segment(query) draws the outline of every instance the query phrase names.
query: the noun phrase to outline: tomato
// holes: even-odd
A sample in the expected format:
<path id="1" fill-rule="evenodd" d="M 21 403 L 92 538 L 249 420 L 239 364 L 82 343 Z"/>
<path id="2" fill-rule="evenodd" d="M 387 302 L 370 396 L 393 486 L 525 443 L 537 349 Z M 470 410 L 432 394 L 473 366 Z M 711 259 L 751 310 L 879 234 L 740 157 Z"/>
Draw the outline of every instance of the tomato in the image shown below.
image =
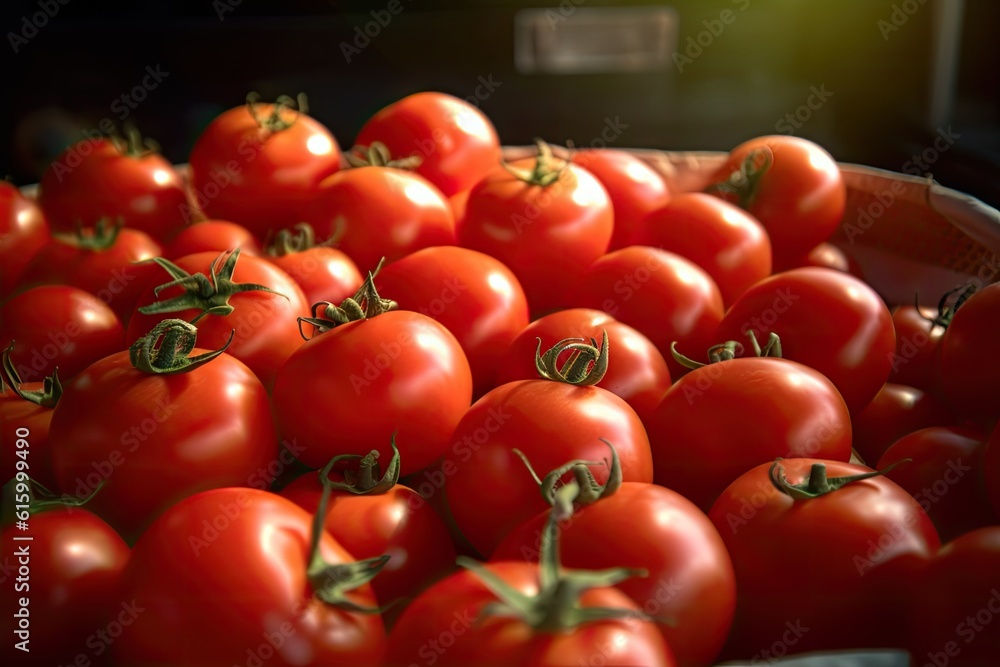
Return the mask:
<path id="1" fill-rule="evenodd" d="M 214 251 L 218 254 L 224 251 L 239 248 L 244 256 L 259 256 L 261 252 L 258 242 L 246 228 L 236 223 L 223 220 L 205 220 L 188 226 L 183 229 L 172 239 L 165 254 L 168 259 L 175 259 L 191 254 L 208 251 Z"/>
<path id="2" fill-rule="evenodd" d="M 911 386 L 936 395 L 941 394 L 940 342 L 946 328 L 932 322 L 936 315 L 929 309 L 903 305 L 892 310 L 892 318 L 896 336 L 896 349 L 892 356 L 892 367 L 889 377 L 890 382 Z"/>
<path id="3" fill-rule="evenodd" d="M 456 235 L 458 235 L 464 222 L 468 199 L 471 189 L 460 191 L 448 197 L 449 204 L 452 210 L 454 216 L 455 222 Z"/>
<path id="4" fill-rule="evenodd" d="M 54 232 L 73 232 L 78 225 L 93 227 L 103 218 L 122 219 L 126 227 L 141 230 L 160 242 L 167 239 L 185 224 L 183 213 L 187 198 L 183 180 L 163 156 L 140 145 L 137 137 L 130 136 L 128 142 L 103 139 L 86 139 L 70 147 L 49 166 L 41 177 L 38 200 Z"/>
<path id="5" fill-rule="evenodd" d="M 594 570 L 623 566 L 647 570 L 647 576 L 627 579 L 616 586 L 650 617 L 672 619 L 674 625 L 661 625 L 660 630 L 680 666 L 710 665 L 719 653 L 730 629 L 736 600 L 736 585 L 732 564 L 717 530 L 705 515 L 689 501 L 673 491 L 656 485 L 626 482 L 613 494 L 581 508 L 561 523 L 559 533 L 561 560 L 565 567 Z M 537 561 L 548 512 L 543 512 L 519 526 L 506 536 L 491 557 L 491 561 L 516 560 Z"/>
<path id="6" fill-rule="evenodd" d="M 22 195 L 18 188 L 5 181 L 0 181 L 0 268 L 0 303 L 4 300 L 8 294 L 12 293 L 20 278 L 21 273 L 38 251 L 49 242 L 49 226 L 41 210 L 34 201 Z"/>
<path id="7" fill-rule="evenodd" d="M 237 249 L 231 253 L 202 252 L 177 259 L 173 264 L 180 272 L 161 267 L 158 276 L 146 285 L 129 322 L 126 337 L 129 344 L 148 333 L 158 322 L 173 317 L 191 322 L 197 317 L 200 346 L 216 350 L 226 343 L 235 329 L 235 336 L 226 352 L 244 363 L 270 388 L 279 367 L 304 341 L 299 331 L 297 317 L 309 315 L 309 306 L 300 288 L 289 275 L 262 257 L 242 256 Z M 190 277 L 184 284 L 156 290 L 185 274 L 203 277 L 200 284 Z M 204 299 L 198 298 L 201 283 L 208 285 L 212 295 Z M 219 306 L 221 301 L 232 309 L 230 313 L 204 311 Z M 248 286 L 260 286 L 266 288 L 244 290 Z M 181 298 L 185 299 L 166 306 L 161 305 Z M 215 279 L 204 279 L 214 273 Z"/>
<path id="8" fill-rule="evenodd" d="M 278 667 L 317 667 L 327 665 L 376 665 L 384 649 L 384 626 L 378 614 L 351 611 L 350 604 L 370 609 L 378 606 L 369 585 L 348 586 L 348 570 L 358 567 L 349 553 L 328 534 L 320 534 L 317 553 L 330 565 L 348 566 L 326 571 L 310 569 L 312 517 L 292 502 L 263 490 L 226 488 L 197 493 L 173 506 L 143 534 L 136 544 L 125 573 L 124 596 L 145 610 L 112 646 L 118 664 L 212 667 L 261 663 Z M 322 601 L 320 591 L 336 596 L 336 604 Z M 344 589 L 332 590 L 338 577 Z"/>
<path id="9" fill-rule="evenodd" d="M 158 346 L 149 355 L 138 354 L 134 363 L 130 359 L 131 351 L 115 353 L 93 364 L 67 384 L 53 414 L 49 437 L 52 464 L 61 490 L 81 498 L 89 495 L 103 483 L 89 507 L 127 537 L 134 537 L 160 513 L 182 498 L 209 488 L 248 485 L 255 472 L 278 457 L 278 442 L 265 388 L 247 366 L 227 354 L 221 354 L 202 365 L 174 368 L 175 354 L 200 351 L 194 349 L 195 327 L 180 320 L 172 320 L 143 341 Z"/>
<path id="10" fill-rule="evenodd" d="M 81 664 L 81 658 L 91 665 L 105 664 L 110 633 L 121 630 L 139 611 L 132 600 L 120 596 L 120 580 L 129 558 L 129 548 L 122 538 L 104 521 L 84 508 L 60 506 L 34 512 L 27 520 L 29 527 L 25 532 L 11 524 L 3 528 L 4 566 L 9 572 L 4 578 L 3 612 L 6 619 L 13 619 L 21 601 L 27 614 L 26 634 L 20 637 L 16 631 L 18 620 L 8 620 L 9 635 L 0 651 L 5 664 L 25 667 Z M 18 504 L 24 502 L 25 492 L 18 487 L 15 492 Z M 25 651 L 19 650 L 22 640 Z"/>
<path id="11" fill-rule="evenodd" d="M 354 142 L 358 146 L 369 147 L 376 142 L 384 143 L 394 158 L 419 157 L 415 171 L 432 183 L 447 197 L 470 188 L 499 164 L 501 157 L 500 144 L 495 130 L 489 120 L 477 107 L 457 98 L 438 92 L 420 92 L 406 97 L 382 109 L 365 123 Z"/>
<path id="12" fill-rule="evenodd" d="M 955 417 L 947 407 L 931 395 L 912 387 L 887 382 L 867 407 L 853 419 L 853 447 L 867 463 L 877 462 L 891 445 L 904 436 L 929 426 L 948 426 L 956 423 Z"/>
<path id="13" fill-rule="evenodd" d="M 48 442 L 52 411 L 62 393 L 62 385 L 57 375 L 45 379 L 43 383 L 23 384 L 8 354 L 4 354 L 4 374 L 0 374 L 0 436 L 5 444 L 0 453 L 0 479 L 11 480 L 19 470 L 28 472 L 31 478 L 53 492 L 58 488 L 51 465 Z"/>
<path id="14" fill-rule="evenodd" d="M 362 275 L 353 261 L 343 251 L 322 244 L 316 245 L 313 229 L 306 223 L 299 223 L 294 230 L 282 230 L 268 246 L 265 254 L 267 259 L 287 273 L 301 288 L 308 304 L 324 301 L 339 303 L 356 292 L 363 282 Z"/>
<path id="15" fill-rule="evenodd" d="M 796 652 L 898 646 L 904 638 L 902 620 L 911 591 L 919 585 L 915 574 L 941 544 L 929 519 L 906 491 L 885 477 L 872 477 L 837 487 L 826 480 L 873 472 L 867 467 L 836 461 L 802 458 L 762 464 L 743 474 L 724 491 L 709 513 L 732 558 L 739 592 L 734 626 L 722 658 L 764 661 L 783 655 L 772 651 Z M 795 498 L 772 480 L 772 466 L 776 478 L 782 469 L 789 485 L 800 485 Z M 781 582 L 798 582 L 792 587 Z"/>
<path id="16" fill-rule="evenodd" d="M 302 97 L 297 101 L 282 95 L 275 104 L 259 103 L 252 93 L 245 105 L 225 111 L 213 120 L 196 141 L 190 156 L 192 195 L 198 206 L 210 218 L 234 221 L 244 226 L 258 239 L 263 240 L 270 231 L 289 227 L 304 220 L 319 189 L 320 181 L 341 169 L 341 153 L 335 139 L 325 127 L 307 114 Z M 186 221 L 193 220 L 190 211 Z"/>
<path id="17" fill-rule="evenodd" d="M 607 192 L 597 179 L 583 168 L 552 157 L 549 147 L 539 142 L 539 156 L 517 160 L 506 166 L 516 173 L 498 167 L 482 179 L 470 192 L 459 240 L 461 245 L 496 257 L 511 269 L 525 290 L 533 313 L 539 315 L 568 304 L 570 292 L 589 265 L 606 252 L 613 228 L 613 212 Z"/>
<path id="18" fill-rule="evenodd" d="M 625 151 L 609 149 L 592 149 L 572 152 L 571 161 L 591 172 L 602 184 L 608 192 L 614 212 L 614 229 L 608 250 L 615 250 L 632 245 L 644 245 L 636 236 L 636 231 L 645 216 L 664 207 L 670 200 L 670 193 L 662 177 L 641 159 Z"/>
<path id="19" fill-rule="evenodd" d="M 801 256 L 828 239 L 841 222 L 846 204 L 846 188 L 839 167 L 830 154 L 812 141 L 793 136 L 764 136 L 745 142 L 731 151 L 726 162 L 716 173 L 709 191 L 741 206 L 763 225 L 769 234 L 777 265 L 785 260 Z"/>
<path id="20" fill-rule="evenodd" d="M 515 337 L 529 322 L 528 304 L 523 289 L 514 274 L 501 262 L 480 252 L 458 247 L 435 247 L 421 250 L 390 264 L 380 271 L 376 280 L 382 291 L 399 303 L 401 308 L 419 312 L 443 324 L 458 340 L 469 362 L 473 374 L 474 396 L 480 395 L 497 385 L 496 376 L 505 353 Z"/>
<path id="21" fill-rule="evenodd" d="M 922 574 L 920 582 L 909 594 L 911 623 L 906 644 L 917 665 L 946 665 L 950 667 L 991 667 L 1000 653 L 1000 635 L 994 628 L 1000 614 L 1000 526 L 991 526 L 965 534 L 942 548 Z"/>
<path id="22" fill-rule="evenodd" d="M 887 379 L 895 346 L 895 336 L 890 313 L 880 297 L 866 284 L 850 275 L 829 269 L 809 267 L 787 271 L 759 282 L 740 297 L 730 308 L 718 329 L 717 337 L 720 341 L 743 339 L 748 331 L 755 331 L 759 340 L 764 340 L 773 331 L 780 336 L 784 357 L 808 365 L 826 375 L 839 390 L 852 414 L 856 415 L 870 403 Z"/>
<path id="23" fill-rule="evenodd" d="M 24 382 L 36 382 L 51 374 L 58 367 L 60 376 L 64 381 L 71 378 L 92 363 L 110 354 L 120 351 L 124 346 L 124 330 L 119 319 L 111 309 L 95 296 L 79 288 L 61 285 L 51 285 L 32 288 L 13 297 L 0 308 L 0 349 L 5 349 L 13 342 L 11 357 L 17 360 L 16 371 Z"/>
<path id="24" fill-rule="evenodd" d="M 940 343 L 941 348 L 940 359 L 944 393 L 949 401 L 959 414 L 991 426 L 1000 418 L 1000 356 L 989 351 L 996 345 L 992 334 L 1000 325 L 1000 282 L 986 286 L 973 294 L 956 310 Z"/>
<path id="25" fill-rule="evenodd" d="M 537 319 L 521 331 L 511 343 L 497 366 L 499 370 L 497 385 L 517 380 L 538 378 L 538 373 L 534 361 L 539 337 L 544 351 L 565 338 L 599 339 L 603 331 L 607 331 L 612 361 L 599 385 L 616 395 L 628 403 L 644 422 L 671 384 L 670 372 L 662 355 L 649 340 L 635 329 L 616 320 L 605 313 L 597 310 L 578 308 L 555 312 Z M 564 353 L 559 360 L 564 363 L 569 359 L 569 353 Z"/>
<path id="26" fill-rule="evenodd" d="M 823 242 L 814 247 L 806 254 L 797 258 L 784 258 L 782 263 L 774 266 L 774 271 L 779 272 L 801 267 L 819 267 L 833 269 L 852 274 L 860 279 L 864 279 L 860 267 L 855 260 L 838 247 L 828 242 Z"/>
<path id="27" fill-rule="evenodd" d="M 912 494 L 934 523 L 942 540 L 946 542 L 974 529 L 995 523 L 999 520 L 993 513 L 983 489 L 981 469 L 987 436 L 977 429 L 964 427 L 928 427 L 905 435 L 890 446 L 878 461 L 877 467 L 881 469 L 904 459 L 913 460 L 890 471 L 886 476 Z"/>
<path id="28" fill-rule="evenodd" d="M 676 341 L 681 350 L 704 350 L 715 342 L 715 333 L 724 313 L 723 301 L 717 286 L 705 271 L 681 256 L 651 247 L 633 246 L 606 254 L 589 267 L 576 289 L 576 305 L 604 311 L 618 320 L 633 327 L 651 340 L 667 361 L 672 378 L 681 377 L 687 370 L 674 361 L 669 346 Z"/>
<path id="29" fill-rule="evenodd" d="M 986 491 L 989 497 L 995 515 L 1000 517 L 1000 424 L 998 424 L 988 442 L 983 458 L 983 475 Z"/>

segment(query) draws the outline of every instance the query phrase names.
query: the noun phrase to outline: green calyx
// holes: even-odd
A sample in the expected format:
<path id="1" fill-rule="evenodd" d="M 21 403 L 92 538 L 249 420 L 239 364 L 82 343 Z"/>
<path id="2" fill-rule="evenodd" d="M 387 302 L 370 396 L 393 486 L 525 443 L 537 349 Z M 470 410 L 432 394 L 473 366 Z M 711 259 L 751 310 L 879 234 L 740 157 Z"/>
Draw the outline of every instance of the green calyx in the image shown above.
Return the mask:
<path id="1" fill-rule="evenodd" d="M 331 243 L 333 239 L 317 244 L 313 227 L 308 223 L 303 222 L 297 224 L 291 229 L 283 229 L 278 231 L 266 245 L 264 251 L 266 255 L 273 257 L 281 257 L 292 254 L 300 253 L 315 247 L 325 246 Z"/>
<path id="2" fill-rule="evenodd" d="M 15 477 L 7 482 L 2 489 L 3 506 L 2 519 L 3 525 L 8 525 L 16 519 L 25 520 L 18 514 L 26 510 L 30 516 L 52 509 L 84 507 L 100 490 L 107 481 L 102 479 L 88 495 L 82 498 L 70 495 L 58 495 L 53 492 L 36 480 L 30 477 L 19 479 Z"/>
<path id="3" fill-rule="evenodd" d="M 734 359 L 742 355 L 745 347 L 737 341 L 730 341 L 710 347 L 708 351 L 709 364 L 695 361 L 679 353 L 676 348 L 677 342 L 673 341 L 670 348 L 673 359 L 680 365 L 691 370 L 715 363 Z M 750 340 L 754 356 L 759 357 L 782 358 L 782 352 L 780 338 L 776 333 L 771 332 L 766 345 L 762 348 L 758 343 L 754 331 L 750 330 L 746 334 Z"/>
<path id="4" fill-rule="evenodd" d="M 400 470 L 400 456 L 396 446 L 394 433 L 391 440 L 392 456 L 384 474 L 378 462 L 379 454 L 377 450 L 372 450 L 368 455 L 341 455 L 334 457 L 318 474 L 320 481 L 324 488 L 359 495 L 379 495 L 391 490 L 398 482 Z M 343 472 L 344 482 L 337 482 L 330 480 L 329 475 L 337 465 L 357 461 L 357 470 L 348 469 Z"/>
<path id="5" fill-rule="evenodd" d="M 520 180 L 530 185 L 547 187 L 557 182 L 563 173 L 570 166 L 570 161 L 555 158 L 549 145 L 540 138 L 536 138 L 535 142 L 538 152 L 534 168 L 530 170 L 514 167 L 505 162 L 501 164 L 510 173 Z"/>
<path id="6" fill-rule="evenodd" d="M 781 464 L 782 458 L 777 458 L 769 470 L 769 476 L 772 483 L 780 491 L 796 500 L 806 500 L 816 498 L 835 491 L 851 483 L 884 475 L 902 463 L 909 463 L 912 459 L 902 459 L 881 470 L 855 475 L 833 478 L 828 478 L 825 463 L 815 463 L 811 466 L 808 481 L 798 484 L 790 484 L 786 478 L 784 468 Z"/>
<path id="7" fill-rule="evenodd" d="M 569 338 L 561 340 L 543 354 L 541 337 L 537 339 L 535 359 L 536 370 L 543 379 L 564 382 L 569 384 L 585 386 L 595 385 L 602 380 L 608 370 L 609 344 L 607 333 L 605 329 L 600 346 L 593 337 L 589 346 L 583 338 Z M 562 353 L 571 350 L 569 358 L 560 366 L 558 360 Z"/>
<path id="8" fill-rule="evenodd" d="M 221 253 L 211 264 L 209 277 L 200 273 L 190 274 L 163 257 L 152 258 L 139 263 L 154 262 L 170 274 L 173 280 L 154 288 L 154 295 L 158 298 L 161 291 L 174 287 L 183 287 L 185 293 L 163 301 L 158 301 L 139 308 L 138 312 L 148 315 L 177 312 L 192 309 L 200 311 L 191 321 L 192 325 L 206 315 L 229 315 L 235 308 L 229 304 L 229 299 L 235 294 L 251 291 L 259 291 L 274 294 L 288 300 L 287 296 L 260 284 L 246 283 L 235 283 L 232 279 L 241 250 L 237 248 Z"/>
<path id="9" fill-rule="evenodd" d="M 124 127 L 124 137 L 116 132 L 110 136 L 110 140 L 121 155 L 133 158 L 140 158 L 160 152 L 160 146 L 153 140 L 149 138 L 144 138 L 135 126 L 130 123 L 126 123 Z"/>
<path id="10" fill-rule="evenodd" d="M 713 184 L 706 188 L 705 193 L 716 195 L 745 209 L 749 208 L 753 203 L 759 189 L 760 180 L 770 168 L 773 162 L 773 154 L 770 148 L 765 146 L 761 149 L 751 151 L 746 157 L 738 169 L 731 174 L 725 181 Z"/>
<path id="11" fill-rule="evenodd" d="M 953 318 L 958 309 L 976 292 L 976 285 L 970 282 L 949 290 L 943 294 L 937 306 L 937 314 L 933 317 L 924 317 L 919 305 L 919 295 L 915 293 L 914 304 L 917 314 L 931 325 L 931 332 L 936 326 L 946 330 L 950 325 Z"/>
<path id="12" fill-rule="evenodd" d="M 300 334 L 304 339 L 308 340 L 340 325 L 374 317 L 397 309 L 398 305 L 395 301 L 382 298 L 375 287 L 374 279 L 384 263 L 384 257 L 374 271 L 368 273 L 367 277 L 353 297 L 348 297 L 338 306 L 326 301 L 313 304 L 311 308 L 312 316 L 298 318 Z M 306 335 L 302 327 L 303 323 L 311 324 L 315 329 L 311 336 Z"/>
<path id="13" fill-rule="evenodd" d="M 15 343 L 13 340 L 3 353 L 2 360 L 2 365 L 10 384 L 11 390 L 21 398 L 46 408 L 54 408 L 62 395 L 64 389 L 58 376 L 58 367 L 54 368 L 52 375 L 44 378 L 41 389 L 28 391 L 22 388 L 23 383 L 11 359 L 11 353 Z M 2 373 L 0 373 L 0 391 L 6 391 L 6 387 Z"/>
<path id="14" fill-rule="evenodd" d="M 73 233 L 52 234 L 61 242 L 82 249 L 95 252 L 100 252 L 108 250 L 114 246 L 121 230 L 124 225 L 124 220 L 120 217 L 113 223 L 107 218 L 102 218 L 96 222 L 93 228 L 84 228 L 82 222 L 77 222 Z"/>
<path id="15" fill-rule="evenodd" d="M 196 346 L 197 328 L 192 324 L 180 319 L 167 319 L 160 322 L 146 335 L 136 340 L 129 348 L 130 361 L 135 368 L 145 373 L 154 374 L 178 374 L 191 371 L 211 361 L 226 351 L 234 338 L 235 328 L 225 345 L 217 350 L 192 357 L 188 356 Z"/>
<path id="16" fill-rule="evenodd" d="M 260 115 L 257 106 L 260 102 L 260 95 L 254 91 L 247 94 L 246 103 L 248 112 L 260 128 L 271 134 L 285 130 L 294 125 L 300 114 L 308 113 L 308 102 L 305 94 L 301 93 L 295 98 L 285 95 L 279 96 L 274 102 L 270 115 L 265 117 Z M 290 120 L 285 119 L 289 111 L 294 112 Z"/>
<path id="17" fill-rule="evenodd" d="M 518 449 L 512 450 L 523 462 L 539 487 L 543 499 L 550 505 L 558 520 L 565 520 L 573 514 L 575 505 L 588 505 L 617 492 L 623 482 L 622 471 L 616 449 L 608 439 L 600 438 L 611 449 L 611 459 L 610 464 L 606 461 L 573 460 L 551 471 L 542 480 L 538 477 L 526 456 Z M 598 484 L 589 466 L 608 465 L 608 477 L 604 484 Z M 573 478 L 563 484 L 562 479 L 568 473 L 572 473 Z"/>
<path id="18" fill-rule="evenodd" d="M 344 156 L 351 168 L 358 168 L 371 166 L 380 167 L 387 167 L 410 170 L 414 169 L 420 165 L 422 161 L 421 155 L 416 154 L 403 158 L 392 159 L 391 155 L 386 145 L 381 142 L 374 142 L 368 147 L 356 146 Z"/>

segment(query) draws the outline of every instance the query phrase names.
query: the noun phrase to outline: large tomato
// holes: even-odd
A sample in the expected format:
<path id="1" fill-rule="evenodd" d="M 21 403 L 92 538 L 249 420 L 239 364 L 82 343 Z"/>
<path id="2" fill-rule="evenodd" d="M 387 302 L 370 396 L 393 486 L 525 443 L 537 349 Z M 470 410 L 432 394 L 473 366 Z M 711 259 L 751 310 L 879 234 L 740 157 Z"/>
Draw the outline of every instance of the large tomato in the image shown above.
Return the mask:
<path id="1" fill-rule="evenodd" d="M 0 302 L 13 291 L 19 280 L 21 273 L 38 251 L 49 242 L 49 227 L 41 210 L 35 202 L 21 194 L 17 187 L 5 181 L 0 181 Z"/>
<path id="2" fill-rule="evenodd" d="M 921 429 L 933 426 L 946 426 L 956 424 L 956 418 L 946 406 L 931 395 L 912 387 L 887 382 L 866 408 L 853 418 L 853 447 L 866 463 L 873 464 L 900 438 Z"/>
<path id="3" fill-rule="evenodd" d="M 301 288 L 309 305 L 322 301 L 339 303 L 356 292 L 363 282 L 363 278 L 356 264 L 342 250 L 323 244 L 317 244 L 312 227 L 306 223 L 299 223 L 293 230 L 281 230 L 265 250 L 265 257 L 289 275 Z"/>
<path id="4" fill-rule="evenodd" d="M 892 367 L 889 377 L 890 382 L 914 387 L 936 395 L 941 394 L 940 341 L 944 334 L 946 327 L 935 323 L 935 314 L 929 309 L 906 305 L 897 307 L 891 312 L 896 338 L 896 349 L 892 357 Z"/>
<path id="5" fill-rule="evenodd" d="M 236 223 L 223 220 L 205 220 L 187 226 L 172 239 L 165 254 L 166 258 L 173 260 L 191 254 L 214 250 L 216 254 L 239 247 L 243 255 L 257 256 L 261 254 L 261 249 L 257 241 L 247 228 Z"/>
<path id="6" fill-rule="evenodd" d="M 988 286 L 973 294 L 956 310 L 940 343 L 940 356 L 942 383 L 946 397 L 959 414 L 991 426 L 1000 418 L 1000 355 L 991 352 L 996 343 L 993 335 L 1000 326 L 1000 282 Z"/>

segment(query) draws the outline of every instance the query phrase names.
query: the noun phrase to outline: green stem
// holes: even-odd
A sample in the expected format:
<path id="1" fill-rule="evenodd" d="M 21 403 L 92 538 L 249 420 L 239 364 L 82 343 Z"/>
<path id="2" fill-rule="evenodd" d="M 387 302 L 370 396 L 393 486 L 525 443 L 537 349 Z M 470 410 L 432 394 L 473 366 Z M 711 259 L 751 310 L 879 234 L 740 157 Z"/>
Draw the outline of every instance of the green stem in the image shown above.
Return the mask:
<path id="1" fill-rule="evenodd" d="M 825 463 L 812 463 L 807 481 L 799 484 L 791 484 L 786 478 L 784 468 L 781 464 L 782 459 L 777 458 L 769 470 L 769 476 L 772 482 L 777 489 L 796 500 L 806 500 L 816 498 L 833 492 L 851 483 L 885 475 L 900 464 L 910 462 L 912 459 L 902 459 L 883 469 L 860 474 L 833 478 L 828 478 Z"/>
<path id="2" fill-rule="evenodd" d="M 46 408 L 54 408 L 63 394 L 63 388 L 58 375 L 58 367 L 54 367 L 52 375 L 44 378 L 42 389 L 31 391 L 22 389 L 23 383 L 16 368 L 12 362 L 11 354 L 16 342 L 12 340 L 10 344 L 3 353 L 2 360 L 2 366 L 7 375 L 12 390 L 21 398 Z M 2 373 L 0 373 L 0 391 L 6 390 Z"/>
<path id="3" fill-rule="evenodd" d="M 587 345 L 584 338 L 569 338 L 561 340 L 543 354 L 541 338 L 537 338 L 535 360 L 536 370 L 543 379 L 563 382 L 574 385 L 587 386 L 595 385 L 603 379 L 608 369 L 609 351 L 608 335 L 605 329 L 602 334 L 602 341 L 600 345 L 591 337 L 591 345 Z M 557 359 L 566 351 L 571 351 L 571 355 L 565 363 L 560 367 Z"/>
<path id="4" fill-rule="evenodd" d="M 179 319 L 168 319 L 160 322 L 146 335 L 136 340 L 129 348 L 130 361 L 136 369 L 148 374 L 177 374 L 189 372 L 211 361 L 226 351 L 232 342 L 235 333 L 234 329 L 225 345 L 219 349 L 193 357 L 187 356 L 194 350 L 197 337 L 197 329 L 194 325 Z"/>

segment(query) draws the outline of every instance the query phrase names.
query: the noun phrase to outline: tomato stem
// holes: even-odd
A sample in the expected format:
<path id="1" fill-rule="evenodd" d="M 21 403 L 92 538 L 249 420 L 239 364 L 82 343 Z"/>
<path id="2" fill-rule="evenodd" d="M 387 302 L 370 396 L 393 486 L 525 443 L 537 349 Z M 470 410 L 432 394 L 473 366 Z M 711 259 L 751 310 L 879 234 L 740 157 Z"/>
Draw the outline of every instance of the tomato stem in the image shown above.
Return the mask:
<path id="1" fill-rule="evenodd" d="M 110 135 L 111 142 L 122 156 L 134 158 L 141 158 L 151 154 L 160 152 L 160 146 L 153 140 L 149 138 L 144 138 L 132 123 L 126 123 L 124 127 L 125 138 L 116 132 Z"/>
<path id="2" fill-rule="evenodd" d="M 79 497 L 67 494 L 58 495 L 33 478 L 29 476 L 26 481 L 20 481 L 15 478 L 7 482 L 2 488 L 3 508 L 3 524 L 8 525 L 12 518 L 15 508 L 14 495 L 28 495 L 28 503 L 18 502 L 18 505 L 27 504 L 28 513 L 33 515 L 55 508 L 69 508 L 82 507 L 92 500 L 105 484 L 107 479 L 102 479 L 89 494 L 83 497 Z"/>
<path id="3" fill-rule="evenodd" d="M 587 345 L 584 338 L 568 338 L 561 340 L 543 354 L 541 338 L 537 338 L 535 360 L 536 370 L 543 379 L 564 382 L 570 384 L 584 386 L 597 385 L 604 377 L 608 369 L 609 349 L 608 335 L 605 329 L 602 335 L 602 343 L 598 346 L 597 341 L 591 337 L 591 345 Z M 558 364 L 558 358 L 567 350 L 573 351 L 561 368 Z"/>
<path id="4" fill-rule="evenodd" d="M 136 340 L 129 348 L 130 361 L 135 368 L 145 373 L 156 374 L 177 374 L 189 372 L 211 361 L 226 351 L 230 345 L 235 335 L 235 328 L 222 348 L 193 357 L 188 356 L 196 346 L 197 328 L 192 324 L 180 319 L 167 319 L 160 322 L 146 335 Z"/>
<path id="5" fill-rule="evenodd" d="M 377 450 L 373 450 L 365 456 L 349 454 L 335 456 L 318 474 L 321 484 L 325 487 L 358 495 L 379 495 L 391 490 L 398 482 L 400 470 L 400 456 L 395 441 L 396 433 L 392 433 L 391 444 L 393 454 L 383 476 L 378 461 L 379 454 Z M 334 482 L 328 477 L 336 465 L 350 461 L 358 461 L 358 471 L 347 470 L 343 474 L 345 482 Z"/>
<path id="6" fill-rule="evenodd" d="M 500 163 L 506 170 L 520 180 L 530 185 L 543 187 L 547 187 L 557 182 L 563 173 L 570 165 L 570 160 L 559 160 L 559 166 L 554 165 L 556 160 L 549 145 L 540 138 L 536 138 L 535 142 L 538 152 L 533 170 L 529 170 L 515 167 L 505 162 Z"/>
<path id="7" fill-rule="evenodd" d="M 344 299 L 340 306 L 336 306 L 329 302 L 318 302 L 311 306 L 312 317 L 298 317 L 300 335 L 307 340 L 340 325 L 377 316 L 397 309 L 398 305 L 394 300 L 381 298 L 374 284 L 374 277 L 380 270 L 385 260 L 382 258 L 374 271 L 370 272 L 354 296 Z M 314 326 L 315 330 L 312 336 L 307 336 L 302 327 L 303 322 Z"/>
<path id="8" fill-rule="evenodd" d="M 265 244 L 265 254 L 274 257 L 280 257 L 303 252 L 312 248 L 333 245 L 333 237 L 320 243 L 316 243 L 315 232 L 310 223 L 302 222 L 297 224 L 291 229 L 285 229 L 279 230 L 271 241 Z"/>
<path id="9" fill-rule="evenodd" d="M 89 229 L 84 228 L 81 221 L 76 222 L 74 233 L 54 233 L 53 237 L 64 243 L 82 249 L 96 252 L 105 251 L 113 247 L 124 224 L 124 219 L 119 217 L 113 224 L 107 217 L 98 220 L 93 228 Z"/>
<path id="10" fill-rule="evenodd" d="M 299 93 L 295 99 L 287 95 L 282 95 L 278 97 L 273 105 L 271 113 L 267 118 L 261 117 L 256 107 L 260 100 L 260 95 L 254 91 L 247 94 L 246 102 L 249 113 L 259 127 L 269 135 L 286 130 L 296 122 L 300 114 L 304 114 L 308 112 L 307 96 L 303 93 Z M 285 120 L 282 113 L 287 110 L 295 112 L 290 120 Z"/>
<path id="11" fill-rule="evenodd" d="M 15 343 L 13 340 L 3 353 L 2 360 L 2 365 L 12 389 L 17 396 L 45 408 L 54 408 L 63 394 L 63 387 L 58 376 L 58 367 L 54 367 L 52 375 L 44 378 L 42 388 L 38 390 L 22 390 L 22 381 L 11 359 L 11 354 Z M 0 373 L 0 391 L 5 391 L 6 387 L 4 383 L 3 373 Z"/>
<path id="12" fill-rule="evenodd" d="M 976 291 L 976 285 L 970 282 L 947 291 L 942 296 L 937 306 L 937 314 L 933 317 L 924 316 L 919 305 L 919 294 L 915 292 L 914 303 L 917 315 L 931 324 L 931 332 L 936 325 L 946 330 L 949 326 L 956 312 Z M 949 300 L 954 302 L 949 304 Z"/>
<path id="13" fill-rule="evenodd" d="M 749 152 L 737 170 L 733 171 L 724 181 L 708 186 L 705 191 L 737 205 L 744 209 L 748 209 L 753 203 L 759 190 L 760 181 L 770 168 L 773 162 L 773 154 L 770 147 L 766 146 Z"/>
<path id="14" fill-rule="evenodd" d="M 903 459 L 892 464 L 883 469 L 855 475 L 832 478 L 827 477 L 826 465 L 822 463 L 815 463 L 811 466 L 808 480 L 800 484 L 791 484 L 786 478 L 784 469 L 781 464 L 782 458 L 777 458 L 769 470 L 769 477 L 776 488 L 796 500 L 805 500 L 819 497 L 837 490 L 848 484 L 859 481 L 884 475 L 902 463 L 910 462 L 912 459 Z"/>
<path id="15" fill-rule="evenodd" d="M 744 346 L 737 341 L 729 341 L 725 343 L 714 345 L 708 349 L 708 364 L 695 361 L 681 354 L 676 348 L 677 342 L 673 341 L 670 348 L 673 358 L 679 365 L 692 370 L 708 365 L 737 358 L 743 354 Z M 782 350 L 779 337 L 775 332 L 771 332 L 767 343 L 762 349 L 757 341 L 754 330 L 749 330 L 746 334 L 750 339 L 752 348 L 756 357 L 766 357 L 781 358 Z"/>
<path id="16" fill-rule="evenodd" d="M 616 449 L 610 441 L 600 438 L 612 450 L 607 481 L 603 484 L 598 484 L 589 466 L 600 465 L 608 465 L 607 461 L 573 460 L 549 472 L 544 479 L 539 479 L 528 459 L 520 450 L 515 448 L 513 452 L 520 458 L 539 487 L 543 498 L 560 520 L 569 518 L 574 512 L 574 503 L 578 505 L 589 505 L 602 498 L 613 495 L 620 487 L 623 481 L 620 462 Z M 564 483 L 560 483 L 567 472 L 573 472 L 573 479 Z"/>
<path id="17" fill-rule="evenodd" d="M 423 160 L 420 155 L 416 154 L 403 158 L 392 159 L 389 149 L 384 143 L 375 141 L 369 147 L 355 146 L 350 153 L 345 154 L 345 158 L 352 169 L 371 166 L 376 167 L 387 167 L 411 170 L 419 166 Z"/>

